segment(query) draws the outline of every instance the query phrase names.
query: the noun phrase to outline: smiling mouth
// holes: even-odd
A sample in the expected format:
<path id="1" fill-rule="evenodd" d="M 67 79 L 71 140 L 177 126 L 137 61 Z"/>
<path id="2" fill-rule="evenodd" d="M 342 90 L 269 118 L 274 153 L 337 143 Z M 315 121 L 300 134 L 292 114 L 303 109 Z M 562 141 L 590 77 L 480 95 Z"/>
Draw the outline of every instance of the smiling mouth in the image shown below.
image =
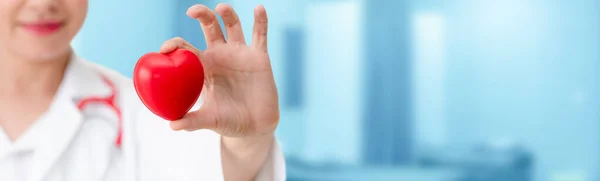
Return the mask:
<path id="1" fill-rule="evenodd" d="M 58 32 L 65 24 L 64 22 L 56 21 L 48 21 L 46 22 L 41 22 L 21 23 L 20 26 L 21 27 L 25 30 L 34 34 L 37 35 L 43 36 L 44 35 L 49 35 Z"/>

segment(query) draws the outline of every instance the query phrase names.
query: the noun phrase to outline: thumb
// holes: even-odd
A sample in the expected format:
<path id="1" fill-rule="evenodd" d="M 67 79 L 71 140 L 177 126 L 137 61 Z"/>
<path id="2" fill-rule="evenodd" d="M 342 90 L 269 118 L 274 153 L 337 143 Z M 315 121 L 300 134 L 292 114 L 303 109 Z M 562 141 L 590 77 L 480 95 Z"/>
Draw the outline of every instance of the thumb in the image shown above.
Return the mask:
<path id="1" fill-rule="evenodd" d="M 213 112 L 209 111 L 208 107 L 203 107 L 198 110 L 188 113 L 182 118 L 178 120 L 172 121 L 170 122 L 170 126 L 172 130 L 178 131 L 183 130 L 189 131 L 193 131 L 201 129 L 213 129 L 217 127 L 217 120 Z"/>

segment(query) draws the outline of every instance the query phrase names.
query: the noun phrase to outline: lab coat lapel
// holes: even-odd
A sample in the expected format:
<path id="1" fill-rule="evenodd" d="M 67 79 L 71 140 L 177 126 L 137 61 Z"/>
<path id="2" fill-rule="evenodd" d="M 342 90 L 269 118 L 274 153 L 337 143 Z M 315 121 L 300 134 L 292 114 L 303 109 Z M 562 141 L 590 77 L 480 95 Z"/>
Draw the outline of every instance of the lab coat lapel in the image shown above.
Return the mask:
<path id="1" fill-rule="evenodd" d="M 78 57 L 73 55 L 65 73 L 63 80 L 55 98 L 45 118 L 50 119 L 45 126 L 47 131 L 44 140 L 36 152 L 34 159 L 34 164 L 30 178 L 31 181 L 40 181 L 44 179 L 61 157 L 66 152 L 79 131 L 84 120 L 84 116 L 76 106 L 76 101 L 82 97 L 97 96 L 105 95 L 108 89 L 103 86 L 100 76 L 92 69 L 86 66 L 85 62 Z"/>
<path id="2" fill-rule="evenodd" d="M 82 116 L 73 105 L 66 104 L 66 102 L 58 100 L 52 111 L 48 113 L 48 118 L 53 123 L 45 125 L 48 131 L 44 141 L 42 143 L 36 152 L 34 159 L 34 163 L 31 176 L 31 181 L 42 181 L 46 175 L 52 168 L 53 166 L 62 155 L 76 135 L 82 123 Z"/>

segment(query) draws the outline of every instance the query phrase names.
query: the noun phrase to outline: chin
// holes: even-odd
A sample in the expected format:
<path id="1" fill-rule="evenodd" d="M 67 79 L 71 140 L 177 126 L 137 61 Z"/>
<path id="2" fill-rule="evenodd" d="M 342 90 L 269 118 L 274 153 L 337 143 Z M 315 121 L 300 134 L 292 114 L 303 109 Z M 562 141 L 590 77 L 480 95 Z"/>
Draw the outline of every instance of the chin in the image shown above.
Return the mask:
<path id="1" fill-rule="evenodd" d="M 66 46 L 64 47 L 33 47 L 29 49 L 26 49 L 26 51 L 22 51 L 18 53 L 19 56 L 28 61 L 37 62 L 41 63 L 44 62 L 54 61 L 59 60 L 62 58 L 66 58 L 70 56 L 71 50 L 70 46 Z"/>

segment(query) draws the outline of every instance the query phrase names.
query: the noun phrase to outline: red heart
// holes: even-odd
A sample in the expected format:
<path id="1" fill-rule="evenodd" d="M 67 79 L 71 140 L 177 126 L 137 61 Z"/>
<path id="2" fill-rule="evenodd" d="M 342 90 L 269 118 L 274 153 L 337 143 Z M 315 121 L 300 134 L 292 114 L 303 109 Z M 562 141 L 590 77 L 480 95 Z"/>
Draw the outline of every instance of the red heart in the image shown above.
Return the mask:
<path id="1" fill-rule="evenodd" d="M 133 74 L 133 82 L 138 96 L 146 107 L 155 114 L 164 119 L 171 121 L 182 118 L 192 107 L 198 99 L 203 87 L 204 79 L 204 69 L 198 57 L 190 51 L 182 49 L 178 49 L 170 53 L 164 54 L 154 52 L 143 55 L 138 61 L 135 66 Z"/>

